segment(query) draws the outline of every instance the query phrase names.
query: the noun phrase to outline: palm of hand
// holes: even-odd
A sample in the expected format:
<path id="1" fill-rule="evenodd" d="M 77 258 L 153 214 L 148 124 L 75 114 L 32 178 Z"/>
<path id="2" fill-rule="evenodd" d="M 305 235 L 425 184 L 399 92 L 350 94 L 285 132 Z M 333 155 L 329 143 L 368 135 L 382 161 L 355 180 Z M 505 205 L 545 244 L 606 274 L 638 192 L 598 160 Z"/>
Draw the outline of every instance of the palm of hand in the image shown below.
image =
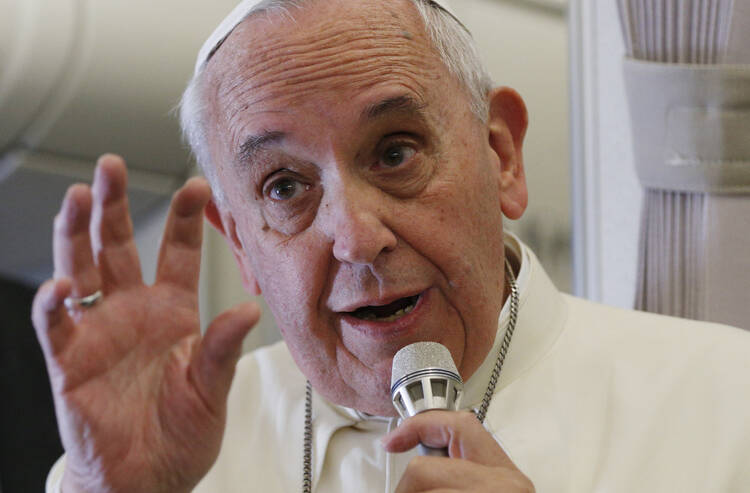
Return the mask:
<path id="1" fill-rule="evenodd" d="M 259 315 L 256 306 L 244 305 L 217 318 L 202 339 L 199 329 L 197 290 L 203 210 L 209 193 L 205 184 L 193 179 L 174 198 L 161 249 L 156 284 L 148 287 L 142 283 L 124 192 L 124 164 L 107 162 L 97 173 L 94 196 L 102 210 L 91 213 L 90 192 L 82 186 L 73 187 L 67 195 L 55 231 L 56 278 L 41 287 L 35 301 L 33 317 L 48 366 L 62 439 L 67 455 L 65 483 L 73 489 L 120 491 L 188 491 L 206 472 L 218 454 L 225 418 L 226 398 L 242 339 Z M 80 296 L 102 289 L 104 296 L 96 306 L 66 311 L 61 302 L 69 295 Z M 127 227 L 116 232 L 111 225 L 125 220 Z M 87 237 L 90 215 L 92 224 L 93 242 Z M 106 209 L 120 209 L 122 217 Z M 97 197 L 96 186 L 106 190 Z"/>
<path id="2" fill-rule="evenodd" d="M 112 464 L 114 470 L 109 474 L 130 476 L 127 481 L 134 481 L 133 470 L 151 478 L 144 477 L 136 482 L 156 480 L 166 487 L 167 478 L 160 478 L 159 469 L 168 463 L 170 472 L 190 470 L 186 465 L 206 453 L 202 450 L 217 448 L 222 416 L 215 416 L 189 376 L 189 365 L 195 344 L 199 339 L 196 310 L 191 302 L 167 288 L 145 287 L 113 295 L 99 306 L 76 317 L 76 334 L 58 357 L 60 370 L 51 375 L 60 419 L 68 422 L 61 426 L 66 450 L 72 461 L 96 468 L 98 463 Z M 98 430 L 109 430 L 105 441 L 90 443 L 89 435 Z M 208 447 L 203 433 L 215 442 Z M 210 464 L 210 457 L 197 460 Z M 197 429 L 196 422 L 204 429 Z"/>

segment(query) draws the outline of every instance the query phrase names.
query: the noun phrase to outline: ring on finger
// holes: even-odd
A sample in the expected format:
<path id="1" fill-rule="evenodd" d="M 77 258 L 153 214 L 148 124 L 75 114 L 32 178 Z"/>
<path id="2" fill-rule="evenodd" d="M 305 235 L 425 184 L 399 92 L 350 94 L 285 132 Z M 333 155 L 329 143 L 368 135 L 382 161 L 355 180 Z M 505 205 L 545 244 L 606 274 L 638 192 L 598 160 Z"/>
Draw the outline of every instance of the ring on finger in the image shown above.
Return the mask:
<path id="1" fill-rule="evenodd" d="M 103 294 L 101 290 L 97 290 L 97 291 L 90 295 L 82 297 L 68 297 L 64 299 L 64 304 L 68 310 L 72 310 L 78 308 L 88 308 L 94 305 L 102 298 Z"/>

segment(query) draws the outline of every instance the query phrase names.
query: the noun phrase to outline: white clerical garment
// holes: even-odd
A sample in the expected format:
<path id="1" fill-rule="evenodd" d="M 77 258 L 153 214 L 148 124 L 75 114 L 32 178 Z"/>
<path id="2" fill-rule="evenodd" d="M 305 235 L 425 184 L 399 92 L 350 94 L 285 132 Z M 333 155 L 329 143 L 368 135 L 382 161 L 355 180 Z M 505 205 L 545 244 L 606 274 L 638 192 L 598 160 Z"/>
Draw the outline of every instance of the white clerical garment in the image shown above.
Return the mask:
<path id="1" fill-rule="evenodd" d="M 750 492 L 750 333 L 729 327 L 612 308 L 565 295 L 556 290 L 532 252 L 513 237 L 506 236 L 506 246 L 519 260 L 520 313 L 512 343 L 484 424 L 516 464 L 532 481 L 539 492 Z M 229 398 L 227 424 L 221 451 L 214 466 L 194 490 L 199 493 L 293 492 L 301 490 L 305 381 L 283 342 L 248 354 L 240 361 Z M 313 400 L 313 490 L 322 493 L 393 492 L 414 451 L 404 454 L 386 454 L 379 439 L 398 424 L 398 419 L 368 416 L 330 403 L 315 393 Z M 509 316 L 508 302 L 501 312 L 497 341 L 484 363 L 466 384 L 463 402 L 465 408 L 477 407 L 485 390 Z M 58 489 L 65 458 L 57 462 L 48 479 L 48 493 Z"/>

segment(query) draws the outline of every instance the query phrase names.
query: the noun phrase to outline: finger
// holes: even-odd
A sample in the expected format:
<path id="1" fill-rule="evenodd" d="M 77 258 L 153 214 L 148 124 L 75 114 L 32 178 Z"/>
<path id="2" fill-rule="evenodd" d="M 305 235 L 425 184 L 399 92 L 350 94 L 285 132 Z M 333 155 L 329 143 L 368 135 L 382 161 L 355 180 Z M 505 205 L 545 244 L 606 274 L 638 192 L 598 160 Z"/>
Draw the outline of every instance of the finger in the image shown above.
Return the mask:
<path id="1" fill-rule="evenodd" d="M 474 493 L 485 492 L 533 492 L 533 485 L 520 471 L 499 467 L 491 467 L 464 460 L 458 460 L 446 458 L 417 456 L 410 461 L 396 489 L 396 493 L 439 492 L 470 492 Z"/>
<path id="2" fill-rule="evenodd" d="M 465 461 L 458 461 L 448 458 L 436 457 L 418 456 L 409 461 L 406 469 L 397 486 L 395 493 L 411 493 L 441 491 L 457 491 L 457 486 L 466 487 L 466 491 L 472 491 L 471 470 L 467 475 L 467 469 L 472 469 L 472 463 Z"/>
<path id="3" fill-rule="evenodd" d="M 99 158 L 94 176 L 93 193 L 94 198 L 91 227 L 91 233 L 94 255 L 100 270 L 104 291 L 109 292 L 117 288 L 125 288 L 142 283 L 140 263 L 133 233 L 133 224 L 130 216 L 127 193 L 127 172 L 123 159 L 110 153 Z"/>
<path id="4" fill-rule="evenodd" d="M 213 412 L 218 414 L 225 404 L 234 373 L 236 363 L 241 354 L 242 342 L 249 331 L 257 322 L 260 316 L 260 310 L 257 304 L 248 302 L 237 306 L 223 313 L 213 321 L 207 330 L 190 364 L 190 371 L 198 391 L 207 405 Z"/>
<path id="5" fill-rule="evenodd" d="M 203 223 L 203 211 L 210 198 L 210 188 L 204 179 L 196 177 L 190 179 L 175 195 L 172 201 L 160 249 L 156 278 L 158 282 L 172 283 L 192 291 L 197 290 L 200 270 L 201 250 Z"/>
<path id="6" fill-rule="evenodd" d="M 382 439 L 385 450 L 393 453 L 403 452 L 411 449 L 420 443 L 432 448 L 447 448 L 451 458 L 460 458 L 488 466 L 511 467 L 515 470 L 515 466 L 492 436 L 479 422 L 473 413 L 467 412 L 432 411 L 418 414 L 404 421 L 398 428 L 387 435 Z"/>
<path id="7" fill-rule="evenodd" d="M 32 321 L 39 341 L 46 356 L 53 357 L 62 350 L 73 334 L 75 326 L 64 306 L 64 299 L 71 294 L 72 284 L 69 279 L 54 279 L 46 282 L 40 287 L 35 296 L 32 305 Z"/>
<path id="8" fill-rule="evenodd" d="M 92 206 L 92 197 L 90 187 L 80 184 L 70 186 L 67 192 L 60 211 L 54 222 L 53 245 L 53 254 L 55 273 L 55 278 L 68 278 L 72 281 L 71 294 L 75 297 L 88 296 L 101 288 L 101 279 L 93 258 L 89 228 Z"/>

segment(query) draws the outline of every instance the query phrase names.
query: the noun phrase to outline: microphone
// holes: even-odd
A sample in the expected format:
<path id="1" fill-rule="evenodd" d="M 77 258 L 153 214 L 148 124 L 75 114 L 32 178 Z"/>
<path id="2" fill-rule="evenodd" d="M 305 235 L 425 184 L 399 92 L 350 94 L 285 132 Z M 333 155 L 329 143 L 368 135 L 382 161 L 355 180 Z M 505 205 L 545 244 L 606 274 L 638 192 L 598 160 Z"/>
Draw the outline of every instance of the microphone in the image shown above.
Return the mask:
<path id="1" fill-rule="evenodd" d="M 445 346 L 435 342 L 419 342 L 405 346 L 395 354 L 392 365 L 391 394 L 393 404 L 401 417 L 405 419 L 422 412 L 435 409 L 456 411 L 459 407 L 463 388 L 463 383 L 449 351 Z M 419 443 L 419 455 L 448 456 L 447 448 L 432 448 Z"/>

